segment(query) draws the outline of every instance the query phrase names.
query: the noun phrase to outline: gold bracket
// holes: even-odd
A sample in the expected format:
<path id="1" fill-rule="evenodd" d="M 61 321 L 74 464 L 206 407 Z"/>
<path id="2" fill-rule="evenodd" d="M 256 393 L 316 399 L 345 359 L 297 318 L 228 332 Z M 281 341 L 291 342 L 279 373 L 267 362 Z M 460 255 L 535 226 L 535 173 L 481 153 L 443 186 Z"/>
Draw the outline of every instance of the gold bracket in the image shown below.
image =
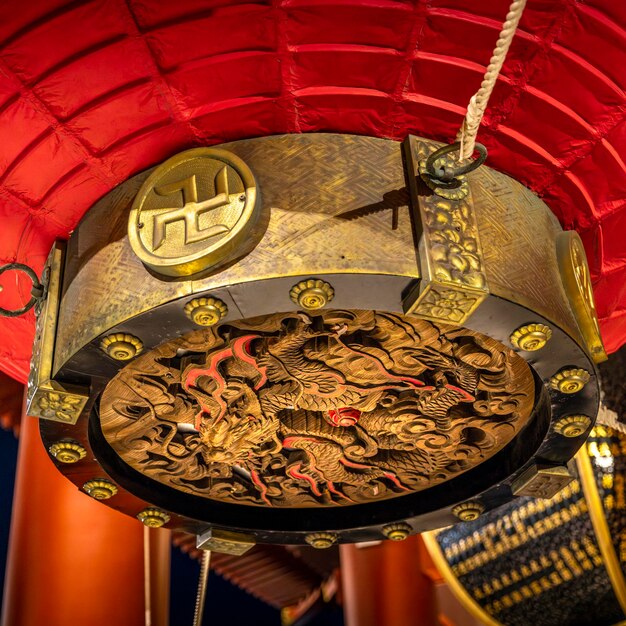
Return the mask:
<path id="1" fill-rule="evenodd" d="M 421 164 L 437 147 L 410 135 L 403 144 L 413 216 L 415 236 L 418 241 L 421 281 L 419 287 L 407 295 L 403 303 L 405 313 L 436 321 L 458 324 L 464 324 L 489 294 L 483 257 L 470 189 L 464 198 L 446 198 L 434 193 L 418 181 Z"/>
<path id="2" fill-rule="evenodd" d="M 529 496 L 537 498 L 548 499 L 553 497 L 573 480 L 573 477 L 566 466 L 539 466 L 534 464 L 525 471 L 513 482 L 512 487 L 513 494 L 517 496 Z"/>
<path id="3" fill-rule="evenodd" d="M 196 546 L 199 549 L 239 556 L 244 554 L 255 545 L 255 541 L 253 537 L 240 533 L 215 529 L 212 528 L 207 531 L 197 536 L 197 541 Z"/>
<path id="4" fill-rule="evenodd" d="M 44 267 L 42 283 L 47 278 L 47 297 L 37 318 L 36 333 L 31 363 L 31 369 L 27 388 L 26 407 L 26 415 L 71 424 L 75 424 L 87 403 L 89 396 L 87 391 L 79 387 L 62 384 L 52 379 L 52 372 L 61 286 L 65 247 L 62 242 L 55 242 Z"/>

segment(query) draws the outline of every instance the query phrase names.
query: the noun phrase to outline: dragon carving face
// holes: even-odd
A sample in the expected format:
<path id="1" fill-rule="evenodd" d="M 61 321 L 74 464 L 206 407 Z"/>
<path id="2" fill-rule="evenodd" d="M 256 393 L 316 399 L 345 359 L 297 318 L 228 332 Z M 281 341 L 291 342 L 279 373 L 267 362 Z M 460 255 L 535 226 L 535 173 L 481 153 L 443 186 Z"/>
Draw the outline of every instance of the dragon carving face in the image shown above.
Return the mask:
<path id="1" fill-rule="evenodd" d="M 269 419 L 263 415 L 257 393 L 245 380 L 229 379 L 220 395 L 226 410 L 209 412 L 203 411 L 199 416 L 197 425 L 202 443 L 202 454 L 207 463 L 224 463 L 230 465 L 244 464 L 246 459 L 251 456 L 258 456 L 263 450 L 271 449 L 278 426 L 275 420 Z M 207 396 L 201 384 L 189 390 L 196 398 L 201 406 L 207 404 Z"/>

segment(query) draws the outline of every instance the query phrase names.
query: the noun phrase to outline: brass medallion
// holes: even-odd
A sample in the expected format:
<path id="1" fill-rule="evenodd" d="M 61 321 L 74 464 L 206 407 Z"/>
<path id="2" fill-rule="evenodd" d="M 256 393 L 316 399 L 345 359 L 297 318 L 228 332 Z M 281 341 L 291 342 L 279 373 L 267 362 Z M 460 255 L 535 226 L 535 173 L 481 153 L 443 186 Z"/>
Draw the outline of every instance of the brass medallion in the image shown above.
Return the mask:
<path id="1" fill-rule="evenodd" d="M 608 358 L 603 345 L 598 321 L 589 269 L 583 243 L 577 232 L 573 231 L 567 231 L 559 234 L 557 238 L 557 254 L 562 280 L 581 332 L 593 359 L 597 363 L 603 362 Z"/>
<path id="2" fill-rule="evenodd" d="M 477 465 L 503 448 L 528 423 L 534 403 L 534 382 L 529 366 L 514 352 L 493 339 L 469 330 L 396 314 L 369 311 L 333 310 L 316 312 L 276 314 L 196 330 L 135 359 L 115 376 L 104 391 L 99 409 L 103 434 L 118 455 L 133 468 L 171 487 L 209 499 L 258 506 L 287 507 L 344 506 L 400 496 L 439 484 Z"/>
<path id="3" fill-rule="evenodd" d="M 142 186 L 135 199 L 129 218 L 129 240 L 133 250 L 143 263 L 158 273 L 170 276 L 188 276 L 215 267 L 232 258 L 233 254 L 245 239 L 254 223 L 256 198 L 256 184 L 252 173 L 246 164 L 233 153 L 218 148 L 196 148 L 176 155 L 155 169 Z"/>

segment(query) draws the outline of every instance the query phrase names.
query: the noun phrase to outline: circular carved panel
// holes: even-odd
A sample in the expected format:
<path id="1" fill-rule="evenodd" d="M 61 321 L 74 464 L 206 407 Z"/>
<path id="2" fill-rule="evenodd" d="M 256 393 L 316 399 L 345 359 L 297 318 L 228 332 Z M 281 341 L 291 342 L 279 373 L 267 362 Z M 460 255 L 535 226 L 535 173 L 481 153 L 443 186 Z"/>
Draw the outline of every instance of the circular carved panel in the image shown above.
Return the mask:
<path id="1" fill-rule="evenodd" d="M 101 430 L 111 446 L 126 463 L 154 480 L 188 493 L 223 502 L 276 507 L 346 506 L 396 497 L 437 485 L 474 467 L 504 448 L 523 428 L 532 414 L 535 390 L 532 372 L 524 360 L 495 340 L 466 329 L 385 312 L 336 310 L 316 313 L 276 314 L 194 331 L 138 357 L 111 380 L 100 399 Z"/>
<path id="2" fill-rule="evenodd" d="M 217 148 L 197 148 L 177 154 L 159 166 L 146 180 L 137 194 L 129 217 L 128 234 L 133 251 L 144 263 L 160 274 L 179 276 L 190 275 L 222 263 L 245 238 L 252 226 L 256 200 L 256 184 L 252 173 L 244 161 L 231 152 Z"/>

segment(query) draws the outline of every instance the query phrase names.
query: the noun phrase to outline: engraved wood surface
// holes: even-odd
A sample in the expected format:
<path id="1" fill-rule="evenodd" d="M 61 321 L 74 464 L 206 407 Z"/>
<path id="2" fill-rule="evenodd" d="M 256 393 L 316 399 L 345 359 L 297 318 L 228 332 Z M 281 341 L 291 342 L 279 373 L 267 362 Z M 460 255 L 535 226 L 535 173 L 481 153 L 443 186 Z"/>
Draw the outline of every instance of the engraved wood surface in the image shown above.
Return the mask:
<path id="1" fill-rule="evenodd" d="M 430 487 L 465 472 L 501 450 L 528 423 L 534 403 L 534 381 L 528 365 L 512 351 L 492 339 L 469 330 L 384 312 L 336 310 L 315 314 L 294 313 L 271 315 L 195 331 L 137 358 L 110 382 L 101 399 L 100 416 L 103 435 L 127 464 L 150 477 L 185 492 L 226 502 L 275 507 L 339 506 L 390 498 Z"/>

